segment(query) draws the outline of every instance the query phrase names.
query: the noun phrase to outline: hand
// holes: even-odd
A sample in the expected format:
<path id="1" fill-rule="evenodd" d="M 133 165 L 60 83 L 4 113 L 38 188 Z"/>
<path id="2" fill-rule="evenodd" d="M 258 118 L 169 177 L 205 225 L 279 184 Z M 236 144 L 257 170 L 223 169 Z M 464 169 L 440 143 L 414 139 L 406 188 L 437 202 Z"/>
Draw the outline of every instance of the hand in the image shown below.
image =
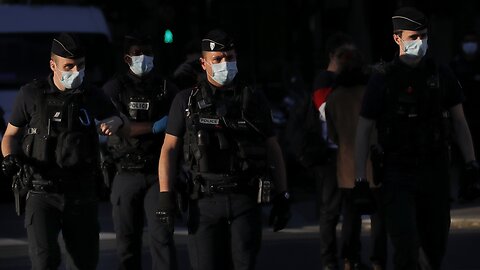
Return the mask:
<path id="1" fill-rule="evenodd" d="M 168 118 L 168 116 L 164 116 L 159 120 L 153 123 L 152 128 L 152 132 L 153 134 L 157 134 L 165 131 L 167 126 Z"/>
<path id="2" fill-rule="evenodd" d="M 287 224 L 291 217 L 290 206 L 290 196 L 288 192 L 282 192 L 274 197 L 273 202 L 272 200 L 273 206 L 270 214 L 269 221 L 269 226 L 273 226 L 273 231 L 276 232 L 285 228 Z"/>
<path id="3" fill-rule="evenodd" d="M 174 211 L 175 207 L 173 202 L 172 195 L 170 192 L 160 192 L 159 197 L 159 208 L 157 209 L 155 213 L 157 217 L 161 223 L 166 225 L 173 234 L 174 226 Z"/>
<path id="4" fill-rule="evenodd" d="M 2 162 L 2 170 L 5 175 L 10 178 L 11 178 L 19 172 L 23 164 L 20 159 L 16 154 L 10 154 L 5 157 L 4 158 Z"/>
<path id="5" fill-rule="evenodd" d="M 477 161 L 474 160 L 469 162 L 465 165 L 463 173 L 460 178 L 460 185 L 458 194 L 458 198 L 464 201 L 471 201 L 479 197 L 480 197 L 480 167 Z"/>
<path id="6" fill-rule="evenodd" d="M 370 188 L 369 183 L 366 178 L 356 178 L 355 181 L 355 185 L 352 191 L 352 200 L 355 207 L 356 207 L 360 214 L 370 214 L 374 213 L 376 209 L 374 200 Z"/>
<path id="7" fill-rule="evenodd" d="M 110 136 L 114 134 L 118 131 L 119 128 L 123 126 L 124 122 L 122 118 L 118 116 L 114 116 L 103 120 L 98 123 L 97 126 L 98 133 L 101 135 Z"/>

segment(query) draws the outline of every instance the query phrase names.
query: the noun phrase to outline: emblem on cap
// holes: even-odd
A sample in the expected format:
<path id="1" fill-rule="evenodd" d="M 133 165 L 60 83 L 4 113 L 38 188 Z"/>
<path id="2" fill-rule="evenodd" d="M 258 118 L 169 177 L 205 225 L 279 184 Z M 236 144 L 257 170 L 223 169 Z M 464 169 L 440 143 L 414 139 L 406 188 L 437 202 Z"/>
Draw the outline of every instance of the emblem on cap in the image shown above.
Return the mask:
<path id="1" fill-rule="evenodd" d="M 210 42 L 210 49 L 213 50 L 214 50 L 215 46 L 215 43 L 214 42 Z"/>

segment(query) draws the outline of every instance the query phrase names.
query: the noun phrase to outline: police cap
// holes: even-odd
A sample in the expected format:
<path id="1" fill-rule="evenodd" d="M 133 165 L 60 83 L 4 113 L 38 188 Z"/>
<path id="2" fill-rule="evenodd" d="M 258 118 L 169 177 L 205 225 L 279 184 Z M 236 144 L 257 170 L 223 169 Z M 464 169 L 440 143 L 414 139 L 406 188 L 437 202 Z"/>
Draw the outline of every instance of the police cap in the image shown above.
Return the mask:
<path id="1" fill-rule="evenodd" d="M 52 41 L 51 53 L 52 53 L 58 56 L 71 59 L 75 59 L 84 57 L 85 55 L 84 49 L 80 42 L 78 37 L 74 34 L 70 33 L 61 33 L 56 37 Z"/>
<path id="2" fill-rule="evenodd" d="M 398 9 L 397 9 L 392 17 L 393 31 L 404 30 L 420 31 L 427 28 L 427 20 L 424 14 L 420 11 L 413 7 L 403 7 Z"/>
<path id="3" fill-rule="evenodd" d="M 201 42 L 201 47 L 202 51 L 228 51 L 234 49 L 234 40 L 223 31 L 219 29 L 215 29 L 208 32 Z"/>
<path id="4" fill-rule="evenodd" d="M 136 45 L 137 46 L 152 46 L 152 38 L 150 35 L 136 31 L 125 35 L 124 40 L 124 53 L 128 53 L 131 47 Z"/>

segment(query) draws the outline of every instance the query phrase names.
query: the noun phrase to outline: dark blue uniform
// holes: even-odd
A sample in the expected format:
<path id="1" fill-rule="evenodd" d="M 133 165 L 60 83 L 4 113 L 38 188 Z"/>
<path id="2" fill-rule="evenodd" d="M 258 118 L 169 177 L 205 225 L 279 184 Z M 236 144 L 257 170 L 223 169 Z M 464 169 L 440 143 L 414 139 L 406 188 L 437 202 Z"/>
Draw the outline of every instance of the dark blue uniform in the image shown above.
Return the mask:
<path id="1" fill-rule="evenodd" d="M 117 249 L 120 259 L 120 269 L 141 269 L 141 257 L 144 216 L 146 217 L 149 232 L 149 245 L 152 258 L 152 269 L 177 269 L 176 254 L 173 237 L 173 232 L 158 220 L 155 213 L 159 199 L 158 169 L 158 162 L 163 141 L 165 135 L 148 133 L 127 139 L 116 136 L 109 137 L 108 147 L 117 165 L 117 173 L 113 181 L 111 199 L 113 207 L 113 218 L 117 239 Z M 135 76 L 128 71 L 124 74 L 116 77 L 105 84 L 104 90 L 120 111 L 128 117 L 131 122 L 154 122 L 167 115 L 170 108 L 170 104 L 177 89 L 174 85 L 152 72 L 140 77 Z"/>
<path id="2" fill-rule="evenodd" d="M 189 238 L 188 245 L 192 268 L 196 270 L 222 270 L 231 268 L 238 269 L 254 269 L 257 255 L 260 247 L 262 226 L 261 217 L 261 208 L 257 201 L 258 183 L 252 182 L 257 174 L 265 172 L 265 140 L 273 135 L 272 123 L 267 103 L 259 94 L 248 87 L 235 83 L 225 89 L 217 89 L 204 80 L 195 88 L 180 92 L 173 101 L 166 133 L 184 139 L 184 155 L 187 168 L 186 172 L 190 177 L 190 197 L 188 223 Z M 244 119 L 248 119 L 255 127 L 250 126 Z M 251 150 L 257 154 L 253 156 Z"/>
<path id="3" fill-rule="evenodd" d="M 432 60 L 424 59 L 415 67 L 407 66 L 397 58 L 371 77 L 364 98 L 360 116 L 377 121 L 378 139 L 385 152 L 385 167 L 383 183 L 384 189 L 383 203 L 385 208 L 387 229 L 394 247 L 394 261 L 395 269 L 416 269 L 418 263 L 428 265 L 433 269 L 439 269 L 446 247 L 450 221 L 450 196 L 448 175 L 450 135 L 448 126 L 450 122 L 448 110 L 464 101 L 461 88 L 450 70 L 446 67 L 435 65 Z"/>
<path id="4" fill-rule="evenodd" d="M 114 106 L 100 90 L 83 86 L 74 90 L 60 91 L 54 86 L 51 75 L 47 80 L 31 83 L 21 88 L 15 103 L 10 122 L 13 126 L 25 128 L 26 132 L 23 142 L 23 152 L 35 169 L 33 184 L 27 196 L 25 214 L 25 225 L 27 232 L 33 269 L 57 269 L 61 261 L 61 254 L 57 236 L 61 230 L 67 253 L 67 264 L 73 269 L 95 269 L 98 261 L 99 245 L 99 236 L 97 187 L 95 177 L 97 167 L 98 141 L 94 119 L 100 120 L 117 115 Z"/>

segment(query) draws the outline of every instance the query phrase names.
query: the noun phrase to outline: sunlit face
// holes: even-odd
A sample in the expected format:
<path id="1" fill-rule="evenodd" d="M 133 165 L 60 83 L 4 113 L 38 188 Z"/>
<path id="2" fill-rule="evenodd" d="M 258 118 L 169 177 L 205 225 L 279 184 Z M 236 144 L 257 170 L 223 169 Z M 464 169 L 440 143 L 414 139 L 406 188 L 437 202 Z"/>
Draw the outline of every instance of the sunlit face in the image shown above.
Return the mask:
<path id="1" fill-rule="evenodd" d="M 55 84 L 60 90 L 64 90 L 64 87 L 59 83 L 62 77 L 62 72 L 77 72 L 85 68 L 85 57 L 74 59 L 66 58 L 53 54 L 52 55 L 50 61 L 50 68 L 54 74 L 53 79 Z"/>
<path id="2" fill-rule="evenodd" d="M 219 87 L 221 86 L 211 78 L 212 76 L 212 69 L 211 65 L 213 64 L 217 64 L 223 62 L 231 62 L 236 61 L 236 53 L 234 49 L 225 52 L 223 51 L 204 51 L 202 52 L 202 56 L 200 59 L 201 65 L 203 69 L 207 74 L 208 81 L 213 85 Z"/>
<path id="3" fill-rule="evenodd" d="M 419 39 L 427 39 L 428 37 L 428 29 L 424 29 L 419 31 L 407 30 L 403 30 L 399 33 L 395 34 L 393 34 L 393 38 L 395 42 L 399 47 L 401 56 L 404 53 L 405 49 L 404 41 L 411 41 Z"/>

